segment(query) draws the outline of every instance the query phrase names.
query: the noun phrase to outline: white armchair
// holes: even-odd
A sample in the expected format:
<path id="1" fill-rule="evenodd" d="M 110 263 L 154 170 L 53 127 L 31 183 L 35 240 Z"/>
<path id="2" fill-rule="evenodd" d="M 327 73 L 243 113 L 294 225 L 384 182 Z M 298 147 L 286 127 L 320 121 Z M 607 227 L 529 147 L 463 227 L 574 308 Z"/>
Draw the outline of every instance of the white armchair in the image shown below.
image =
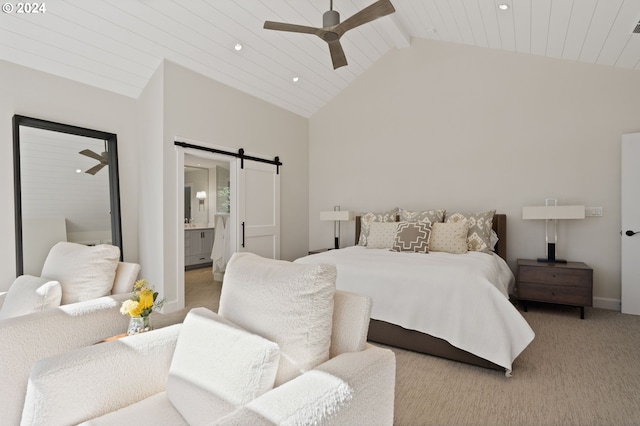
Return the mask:
<path id="1" fill-rule="evenodd" d="M 254 255 L 244 254 L 232 257 L 226 272 L 219 315 L 198 307 L 189 313 L 184 323 L 65 353 L 38 361 L 32 369 L 22 418 L 22 425 L 57 425 L 85 423 L 89 425 L 127 424 L 134 418 L 138 425 L 223 424 L 227 425 L 254 424 L 392 424 L 395 386 L 395 356 L 392 351 L 366 343 L 371 303 L 368 297 L 335 290 L 335 268 L 330 265 L 300 265 L 266 259 L 267 264 L 277 266 L 270 269 Z M 256 320 L 251 324 L 237 324 L 252 317 Z"/>
<path id="2" fill-rule="evenodd" d="M 119 251 L 111 275 L 110 287 L 105 296 L 74 302 L 17 316 L 0 319 L 0 392 L 2 396 L 0 404 L 0 425 L 17 425 L 20 421 L 30 371 L 34 362 L 40 359 L 95 343 L 107 337 L 122 333 L 127 328 L 128 318 L 118 312 L 122 302 L 129 298 L 135 281 L 140 270 L 140 265 L 126 262 L 118 262 Z M 0 294 L 0 311 L 5 310 L 4 303 L 19 303 L 30 298 L 20 294 L 21 290 L 20 282 L 29 280 L 36 283 L 40 280 L 49 283 L 58 281 L 63 282 L 63 278 L 52 276 L 47 278 L 29 277 L 24 276 L 18 278 L 8 293 Z M 64 275 L 71 276 L 75 279 L 82 279 L 82 270 L 87 266 L 77 258 L 67 258 L 59 265 L 64 271 Z M 89 285 L 92 281 L 89 276 L 83 283 Z M 73 268 L 68 263 L 72 263 L 77 267 Z M 14 308 L 14 312 L 20 309 Z"/>

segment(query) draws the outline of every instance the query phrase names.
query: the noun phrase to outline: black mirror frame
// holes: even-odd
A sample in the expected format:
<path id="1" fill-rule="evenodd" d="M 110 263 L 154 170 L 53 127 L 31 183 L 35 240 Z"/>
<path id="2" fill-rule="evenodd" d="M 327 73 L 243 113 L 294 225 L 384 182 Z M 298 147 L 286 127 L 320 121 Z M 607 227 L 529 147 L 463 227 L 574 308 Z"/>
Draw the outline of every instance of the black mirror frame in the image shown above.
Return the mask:
<path id="1" fill-rule="evenodd" d="M 107 141 L 109 166 L 108 168 L 111 217 L 112 244 L 120 248 L 120 260 L 123 260 L 122 234 L 121 219 L 117 144 L 117 138 L 116 134 L 74 126 L 14 114 L 13 119 L 14 184 L 15 225 L 16 269 L 16 277 L 24 273 L 23 257 L 22 202 L 20 156 L 20 126 L 24 126 L 104 140 Z"/>

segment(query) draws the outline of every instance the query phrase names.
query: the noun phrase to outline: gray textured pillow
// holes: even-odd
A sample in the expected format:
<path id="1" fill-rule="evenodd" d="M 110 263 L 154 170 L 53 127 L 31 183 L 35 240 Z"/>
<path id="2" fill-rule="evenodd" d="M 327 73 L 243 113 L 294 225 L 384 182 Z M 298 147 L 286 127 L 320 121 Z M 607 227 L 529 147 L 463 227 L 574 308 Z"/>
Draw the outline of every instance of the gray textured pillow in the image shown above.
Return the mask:
<path id="1" fill-rule="evenodd" d="M 398 222 L 396 235 L 393 244 L 392 251 L 404 252 L 429 253 L 429 242 L 431 231 L 431 223 L 427 221 L 423 221 L 419 222 Z"/>
<path id="2" fill-rule="evenodd" d="M 393 244 L 397 229 L 397 222 L 372 222 L 370 225 L 370 230 L 367 242 L 367 248 L 376 249 L 390 249 Z"/>
<path id="3" fill-rule="evenodd" d="M 412 222 L 417 221 L 423 221 L 427 220 L 432 223 L 443 222 L 445 214 L 445 210 L 436 210 L 412 211 L 403 209 L 399 209 L 400 221 L 408 221 Z"/>
<path id="4" fill-rule="evenodd" d="M 396 217 L 398 213 L 398 208 L 395 208 L 388 211 L 375 213 L 371 212 L 363 213 L 361 216 L 361 230 L 358 245 L 367 246 L 369 233 L 370 233 L 370 224 L 373 222 L 396 222 Z"/>
<path id="5" fill-rule="evenodd" d="M 455 254 L 462 254 L 468 251 L 467 239 L 469 226 L 467 220 L 461 220 L 463 221 L 444 223 L 433 223 L 431 233 L 429 244 L 430 251 L 435 252 L 445 252 Z"/>
<path id="6" fill-rule="evenodd" d="M 486 212 L 476 213 L 455 213 L 447 217 L 446 222 L 456 222 L 464 220 L 467 220 L 469 224 L 469 229 L 467 237 L 468 251 L 491 252 L 491 234 L 493 217 L 495 214 L 495 210 L 486 211 Z"/>

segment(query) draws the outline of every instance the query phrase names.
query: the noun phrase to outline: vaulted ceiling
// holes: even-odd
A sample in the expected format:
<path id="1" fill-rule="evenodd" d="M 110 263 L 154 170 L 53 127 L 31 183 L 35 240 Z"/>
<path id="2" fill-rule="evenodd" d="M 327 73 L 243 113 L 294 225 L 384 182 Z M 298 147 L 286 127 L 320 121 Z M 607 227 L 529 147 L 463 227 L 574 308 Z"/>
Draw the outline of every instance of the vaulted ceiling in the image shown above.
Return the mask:
<path id="1" fill-rule="evenodd" d="M 166 59 L 305 117 L 311 116 L 391 49 L 409 47 L 413 38 L 430 39 L 622 68 L 640 70 L 640 34 L 633 34 L 640 18 L 640 0 L 391 0 L 397 12 L 347 32 L 341 40 L 349 65 L 336 70 L 332 68 L 327 44 L 316 36 L 265 30 L 262 23 L 267 20 L 318 27 L 322 26 L 322 13 L 329 9 L 328 0 L 49 0 L 41 3 L 24 3 L 20 14 L 18 2 L 5 2 L 0 17 L 0 59 L 36 69 L 135 98 L 139 95 L 162 60 Z M 375 0 L 335 0 L 333 5 L 344 20 Z M 505 10 L 498 8 L 502 3 L 509 7 Z M 40 6 L 34 14 L 33 4 Z"/>

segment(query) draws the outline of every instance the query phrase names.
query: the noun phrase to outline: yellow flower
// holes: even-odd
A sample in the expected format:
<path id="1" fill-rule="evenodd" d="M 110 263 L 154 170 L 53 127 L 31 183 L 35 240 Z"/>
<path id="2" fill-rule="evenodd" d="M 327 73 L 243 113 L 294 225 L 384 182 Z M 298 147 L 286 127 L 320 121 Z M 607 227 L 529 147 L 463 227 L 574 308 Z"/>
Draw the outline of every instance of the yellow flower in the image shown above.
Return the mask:
<path id="1" fill-rule="evenodd" d="M 154 309 L 160 309 L 164 306 L 165 299 L 157 300 L 158 293 L 153 290 L 153 287 L 147 285 L 147 281 L 143 279 L 141 280 L 137 280 L 134 284 L 132 297 L 123 303 L 119 311 L 124 315 L 135 316 L 149 316 Z"/>
<path id="2" fill-rule="evenodd" d="M 140 290 L 138 294 L 139 299 L 139 303 L 141 307 L 141 311 L 152 307 L 154 302 L 153 291 L 147 288 L 143 288 L 145 289 Z"/>
<path id="3" fill-rule="evenodd" d="M 138 280 L 134 283 L 134 287 L 133 288 L 134 292 L 146 287 L 147 283 L 146 280 L 142 279 L 143 280 Z"/>

